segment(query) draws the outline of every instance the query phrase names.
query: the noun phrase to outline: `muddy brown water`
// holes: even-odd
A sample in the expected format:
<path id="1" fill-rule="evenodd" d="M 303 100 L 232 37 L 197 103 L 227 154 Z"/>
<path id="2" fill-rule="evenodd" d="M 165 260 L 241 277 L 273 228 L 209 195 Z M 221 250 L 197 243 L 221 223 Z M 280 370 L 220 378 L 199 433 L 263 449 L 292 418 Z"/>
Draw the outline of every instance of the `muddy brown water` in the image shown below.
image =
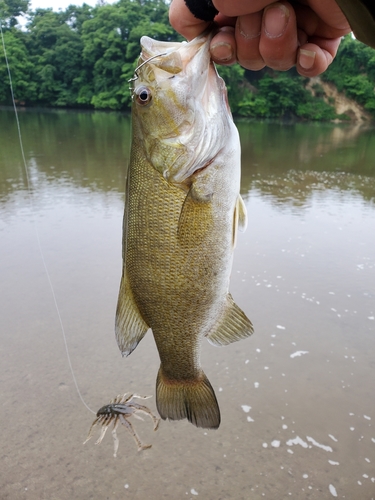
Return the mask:
<path id="1" fill-rule="evenodd" d="M 13 112 L 0 110 L 0 375 L 1 399 L 0 500 L 131 499 L 325 499 L 336 498 L 371 500 L 375 493 L 375 129 L 333 125 L 238 123 L 243 147 L 242 193 L 248 209 L 248 230 L 239 236 L 230 285 L 231 293 L 255 324 L 253 337 L 221 349 L 203 343 L 202 364 L 215 389 L 222 412 L 222 423 L 218 431 L 199 430 L 186 422 L 163 422 L 155 434 L 150 420 L 132 420 L 142 440 L 154 446 L 140 453 L 124 428 L 117 430 L 120 442 L 117 459 L 113 458 L 113 443 L 110 430 L 99 447 L 92 440 L 82 445 L 94 417 L 79 400 L 69 367 L 54 301 L 38 248 L 38 234 L 63 323 L 76 380 L 86 403 L 96 411 L 119 393 L 132 392 L 153 396 L 159 358 L 150 332 L 128 359 L 122 359 L 114 338 L 113 325 L 121 267 L 121 232 L 125 170 L 129 156 L 130 118 L 119 114 L 48 112 L 20 112 L 20 120 L 32 191 L 32 206 L 28 194 Z M 148 401 L 155 411 L 154 397 Z"/>

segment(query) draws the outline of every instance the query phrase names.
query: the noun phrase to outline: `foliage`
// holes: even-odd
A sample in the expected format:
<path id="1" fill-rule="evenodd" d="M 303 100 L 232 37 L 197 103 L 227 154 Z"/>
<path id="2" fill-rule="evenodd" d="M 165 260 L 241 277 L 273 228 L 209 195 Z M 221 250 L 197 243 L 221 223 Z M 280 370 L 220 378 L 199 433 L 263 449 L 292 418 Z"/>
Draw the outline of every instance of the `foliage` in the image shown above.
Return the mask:
<path id="1" fill-rule="evenodd" d="M 82 24 L 83 53 L 82 51 L 83 61 L 86 67 L 86 86 L 79 96 L 78 103 L 92 104 L 96 108 L 119 109 L 130 106 L 130 98 L 128 81 L 132 76 L 136 61 L 139 55 L 139 38 L 146 33 L 161 40 L 171 40 L 174 32 L 167 22 L 167 16 L 168 12 L 166 4 L 157 0 L 146 0 L 139 2 L 128 0 L 120 0 L 117 4 L 105 5 L 94 10 L 94 16 Z"/>
<path id="2" fill-rule="evenodd" d="M 375 83 L 375 51 L 372 49 L 355 40 L 349 35 L 344 38 L 340 46 L 337 57 L 323 76 L 325 80 L 333 82 L 339 90 L 345 92 L 347 96 L 355 100 L 364 106 L 367 110 L 375 115 L 375 93 L 374 89 Z"/>
<path id="3" fill-rule="evenodd" d="M 0 0 L 0 22 L 3 28 L 11 28 L 17 25 L 17 17 L 22 14 L 26 13 L 29 7 L 30 0 Z"/>
<path id="4" fill-rule="evenodd" d="M 71 5 L 64 11 L 55 12 L 51 9 L 39 9 L 28 13 L 27 33 L 17 31 L 25 43 L 23 55 L 17 54 L 10 38 L 8 51 L 10 62 L 21 69 L 25 61 L 24 73 L 29 75 L 30 89 L 24 84 L 25 80 L 24 75 L 19 79 L 16 73 L 15 78 L 18 82 L 15 94 L 19 100 L 31 105 L 66 107 L 90 107 L 106 109 L 127 109 L 130 104 L 130 97 L 128 81 L 132 76 L 140 52 L 139 39 L 144 34 L 163 40 L 177 40 L 178 36 L 168 23 L 168 5 L 163 0 L 120 0 L 116 3 L 108 5 L 103 2 L 93 8 L 84 3 L 81 7 Z M 4 26 L 14 24 L 10 19 L 27 9 L 29 0 L 0 0 L 0 8 L 7 3 L 3 10 L 3 17 L 8 19 Z M 0 70 L 4 77 L 0 83 L 0 104 L 9 103 L 9 82 L 5 76 L 5 64 L 1 58 Z"/>
<path id="5" fill-rule="evenodd" d="M 303 86 L 304 79 L 297 75 L 293 75 L 289 73 L 280 73 L 275 76 L 267 74 L 259 80 L 258 88 L 256 92 L 248 92 L 239 104 L 238 109 L 238 114 L 242 116 L 251 117 L 276 118 L 287 118 L 296 117 L 313 120 L 330 120 L 335 118 L 336 114 L 333 108 L 327 104 L 320 98 L 313 98 L 312 94 Z"/>
<path id="6" fill-rule="evenodd" d="M 83 46 L 78 30 L 71 28 L 68 23 L 74 18 L 77 12 L 69 11 L 69 18 L 66 13 L 54 12 L 50 9 L 38 9 L 35 13 L 29 26 L 29 35 L 27 41 L 31 60 L 34 66 L 34 80 L 38 90 L 36 100 L 38 104 L 53 106 L 71 106 L 76 103 L 79 90 L 79 81 L 82 71 L 82 64 L 81 57 Z"/>
<path id="7" fill-rule="evenodd" d="M 33 64 L 30 62 L 28 53 L 21 33 L 17 32 L 14 28 L 11 28 L 4 32 L 4 40 L 13 86 L 15 97 L 19 102 L 28 101 L 34 101 L 36 96 L 36 84 L 32 82 Z M 8 69 L 6 68 L 5 58 L 0 58 L 0 103 L 8 105 L 12 103 L 10 90 Z"/>
<path id="8" fill-rule="evenodd" d="M 10 66 L 16 99 L 29 105 L 125 110 L 130 106 L 129 80 L 132 76 L 140 51 L 139 40 L 144 34 L 160 40 L 174 41 L 182 39 L 171 27 L 168 20 L 168 0 L 119 0 L 111 5 L 99 0 L 95 8 L 85 4 L 81 6 L 70 5 L 66 10 L 39 9 L 28 11 L 30 0 L 0 0 L 0 19 Z M 268 118 L 287 118 L 294 117 L 313 120 L 330 120 L 336 117 L 332 103 L 323 101 L 324 93 L 323 88 L 314 87 L 315 97 L 305 88 L 308 79 L 300 77 L 294 69 L 284 73 L 275 73 L 269 70 L 257 72 L 246 71 L 238 65 L 228 67 L 220 66 L 217 71 L 226 80 L 229 102 L 233 113 L 245 117 Z M 336 59 L 329 69 L 323 76 L 375 115 L 375 51 L 354 40 L 349 36 L 344 39 Z M 0 55 L 0 104 L 10 104 L 9 80 L 4 58 Z M 17 24 L 17 15 L 27 13 L 28 23 L 22 31 Z"/>

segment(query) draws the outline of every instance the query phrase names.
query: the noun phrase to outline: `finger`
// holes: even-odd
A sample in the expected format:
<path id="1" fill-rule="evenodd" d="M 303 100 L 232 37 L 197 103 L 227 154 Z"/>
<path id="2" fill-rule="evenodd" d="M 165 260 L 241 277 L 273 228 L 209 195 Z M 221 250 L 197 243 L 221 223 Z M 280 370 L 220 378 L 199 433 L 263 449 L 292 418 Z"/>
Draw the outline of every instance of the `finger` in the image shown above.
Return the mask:
<path id="1" fill-rule="evenodd" d="M 302 30 L 298 28 L 297 27 L 297 32 L 298 42 L 299 46 L 305 45 L 308 41 L 308 35 Z"/>
<path id="2" fill-rule="evenodd" d="M 210 45 L 211 56 L 214 61 L 219 64 L 230 65 L 235 63 L 237 59 L 236 56 L 236 39 L 235 41 L 234 27 L 226 26 L 221 28 L 217 34 L 213 38 Z"/>
<path id="3" fill-rule="evenodd" d="M 236 17 L 229 17 L 219 12 L 217 16 L 215 17 L 214 21 L 215 25 L 220 26 L 218 27 L 230 26 L 234 27 L 236 23 Z"/>
<path id="4" fill-rule="evenodd" d="M 351 30 L 348 22 L 336 1 L 330 0 L 326 0 L 323 2 L 320 0 L 309 0 L 308 6 L 299 2 L 294 4 L 294 6 L 299 27 L 305 31 L 309 35 L 315 34 L 315 35 L 327 38 L 336 38 L 350 32 Z"/>
<path id="5" fill-rule="evenodd" d="M 332 62 L 337 52 L 342 37 L 330 40 L 314 37 L 309 40 L 309 42 L 301 46 L 298 52 L 297 62 L 296 66 L 298 73 L 303 76 L 310 77 L 316 76 L 324 72 Z"/>
<path id="6" fill-rule="evenodd" d="M 288 70 L 295 64 L 297 55 L 298 43 L 297 28 L 294 10 L 289 2 L 276 2 L 265 9 L 263 16 L 263 21 L 259 45 L 259 51 L 266 65 L 275 70 Z"/>
<path id="7" fill-rule="evenodd" d="M 262 12 L 257 12 L 254 14 L 250 14 L 238 17 L 237 20 L 235 33 L 237 50 L 237 60 L 241 66 L 247 69 L 255 71 L 262 69 L 265 65 L 265 63 L 259 51 L 259 45 L 262 23 Z"/>
<path id="8" fill-rule="evenodd" d="M 217 10 L 223 14 L 230 17 L 237 17 L 243 15 L 250 14 L 261 11 L 267 6 L 272 3 L 272 0 L 230 0 L 232 1 L 224 0 L 212 0 Z"/>
<path id="9" fill-rule="evenodd" d="M 298 27 L 302 30 L 309 36 L 315 35 L 329 39 L 336 38 L 343 36 L 351 31 L 350 27 L 337 5 L 335 9 L 332 9 L 331 16 L 327 18 L 327 12 L 324 17 L 322 17 L 309 7 L 301 4 L 295 4 L 294 6 Z"/>
<path id="10" fill-rule="evenodd" d="M 191 40 L 202 33 L 207 27 L 210 23 L 201 20 L 195 17 L 190 11 L 186 5 L 184 0 L 173 0 L 170 6 L 169 13 L 169 19 L 170 23 L 175 30 L 182 35 L 188 40 Z"/>

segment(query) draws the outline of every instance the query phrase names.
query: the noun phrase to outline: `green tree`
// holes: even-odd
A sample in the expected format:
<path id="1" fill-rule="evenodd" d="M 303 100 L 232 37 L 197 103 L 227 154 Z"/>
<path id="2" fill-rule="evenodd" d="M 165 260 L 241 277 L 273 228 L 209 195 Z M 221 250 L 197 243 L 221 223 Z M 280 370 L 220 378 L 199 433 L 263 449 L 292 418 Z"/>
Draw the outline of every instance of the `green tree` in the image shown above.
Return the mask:
<path id="1" fill-rule="evenodd" d="M 76 106 L 79 91 L 82 83 L 82 55 L 83 45 L 77 26 L 71 27 L 76 22 L 77 16 L 80 12 L 79 8 L 75 8 L 75 10 L 71 9 L 67 12 L 55 12 L 50 9 L 37 9 L 28 27 L 29 31 L 28 46 L 35 70 L 35 79 L 38 90 L 37 100 L 39 104 L 57 106 Z M 87 17 L 89 12 L 86 5 L 83 10 Z"/>
<path id="2" fill-rule="evenodd" d="M 30 0 L 0 0 L 0 23 L 2 23 L 2 26 L 6 28 L 12 28 L 18 24 L 17 17 L 27 12 L 29 7 Z"/>
<path id="3" fill-rule="evenodd" d="M 341 43 L 337 56 L 322 78 L 335 84 L 338 90 L 346 93 L 346 95 L 361 104 L 369 111 L 375 115 L 375 51 L 347 35 Z"/>
<path id="4" fill-rule="evenodd" d="M 0 18 L 12 73 L 16 97 L 21 102 L 31 105 L 58 106 L 67 107 L 82 106 L 106 109 L 129 109 L 130 97 L 128 80 L 132 77 L 140 51 L 140 38 L 144 35 L 167 41 L 177 41 L 182 39 L 171 27 L 168 18 L 169 0 L 119 0 L 113 4 L 108 5 L 102 0 L 93 8 L 86 4 L 79 6 L 71 5 L 65 10 L 39 9 L 29 12 L 29 0 L 0 0 Z M 277 118 L 295 117 L 314 120 L 329 120 L 336 117 L 333 107 L 323 101 L 323 92 L 316 93 L 314 98 L 305 88 L 308 79 L 300 77 L 294 69 L 284 73 L 276 73 L 266 69 L 259 72 L 249 72 L 237 65 L 229 67 L 218 66 L 218 71 L 227 83 L 229 102 L 233 113 L 246 117 Z M 375 116 L 375 51 L 347 36 L 341 44 L 337 57 L 322 78 L 335 84 L 338 89 L 357 101 Z M 0 104 L 10 104 L 9 80 L 4 58 L 0 58 Z M 16 29 L 17 16 L 27 13 L 29 21 L 26 30 Z"/>
<path id="5" fill-rule="evenodd" d="M 272 74 L 265 74 L 258 82 L 258 87 L 256 92 L 246 94 L 239 104 L 238 114 L 242 116 L 268 118 L 287 118 L 298 117 L 303 119 L 318 120 L 330 120 L 336 118 L 336 114 L 333 108 L 324 102 L 321 98 L 313 97 L 309 91 L 305 89 L 304 85 L 305 79 L 291 72 Z"/>
<path id="6" fill-rule="evenodd" d="M 22 38 L 22 34 L 13 28 L 7 30 L 3 33 L 6 50 L 7 58 L 11 75 L 14 95 L 16 102 L 28 104 L 35 101 L 36 93 L 36 84 L 32 81 L 33 65 L 30 61 L 27 50 Z M 0 55 L 0 103 L 8 105 L 12 103 L 8 70 L 6 63 L 5 57 Z"/>
<path id="7" fill-rule="evenodd" d="M 141 36 L 146 33 L 161 40 L 169 40 L 176 36 L 168 22 L 168 6 L 160 0 L 121 0 L 116 4 L 100 6 L 96 7 L 94 17 L 84 22 L 82 27 L 83 59 L 87 72 L 87 85 L 82 87 L 79 95 L 78 102 L 86 104 L 91 104 L 96 108 L 122 109 L 130 106 L 130 97 L 128 80 L 132 77 L 136 61 L 140 53 L 139 40 Z"/>

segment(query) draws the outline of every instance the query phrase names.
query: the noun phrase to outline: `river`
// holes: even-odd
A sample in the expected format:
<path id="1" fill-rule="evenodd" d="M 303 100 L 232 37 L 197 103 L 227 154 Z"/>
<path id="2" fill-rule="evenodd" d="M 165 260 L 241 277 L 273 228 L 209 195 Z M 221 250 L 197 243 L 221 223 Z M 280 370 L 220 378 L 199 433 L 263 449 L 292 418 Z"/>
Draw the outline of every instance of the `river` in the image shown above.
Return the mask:
<path id="1" fill-rule="evenodd" d="M 130 117 L 114 113 L 20 111 L 19 117 L 31 192 L 27 186 L 14 113 L 5 109 L 0 110 L 0 246 L 1 457 L 0 492 L 1 500 L 175 499 L 321 499 L 339 498 L 368 500 L 375 499 L 375 128 L 356 125 L 238 123 L 242 145 L 242 194 L 248 210 L 248 230 L 238 237 L 230 288 L 234 299 L 254 323 L 254 336 L 221 349 L 203 343 L 202 365 L 216 392 L 222 413 L 222 423 L 217 431 L 200 430 L 185 422 L 163 422 L 154 434 L 151 421 L 131 419 L 142 440 L 153 447 L 138 453 L 134 441 L 124 428 L 117 429 L 120 442 L 117 458 L 113 458 L 113 443 L 110 429 L 99 447 L 94 444 L 96 437 L 82 446 L 94 417 L 80 400 L 69 366 L 60 319 L 62 323 L 76 381 L 86 405 L 96 411 L 120 393 L 131 392 L 154 396 L 147 403 L 155 411 L 154 385 L 160 360 L 150 332 L 130 356 L 122 360 L 114 335 L 114 319 L 121 268 L 122 221 L 126 167 L 129 159 Z"/>

